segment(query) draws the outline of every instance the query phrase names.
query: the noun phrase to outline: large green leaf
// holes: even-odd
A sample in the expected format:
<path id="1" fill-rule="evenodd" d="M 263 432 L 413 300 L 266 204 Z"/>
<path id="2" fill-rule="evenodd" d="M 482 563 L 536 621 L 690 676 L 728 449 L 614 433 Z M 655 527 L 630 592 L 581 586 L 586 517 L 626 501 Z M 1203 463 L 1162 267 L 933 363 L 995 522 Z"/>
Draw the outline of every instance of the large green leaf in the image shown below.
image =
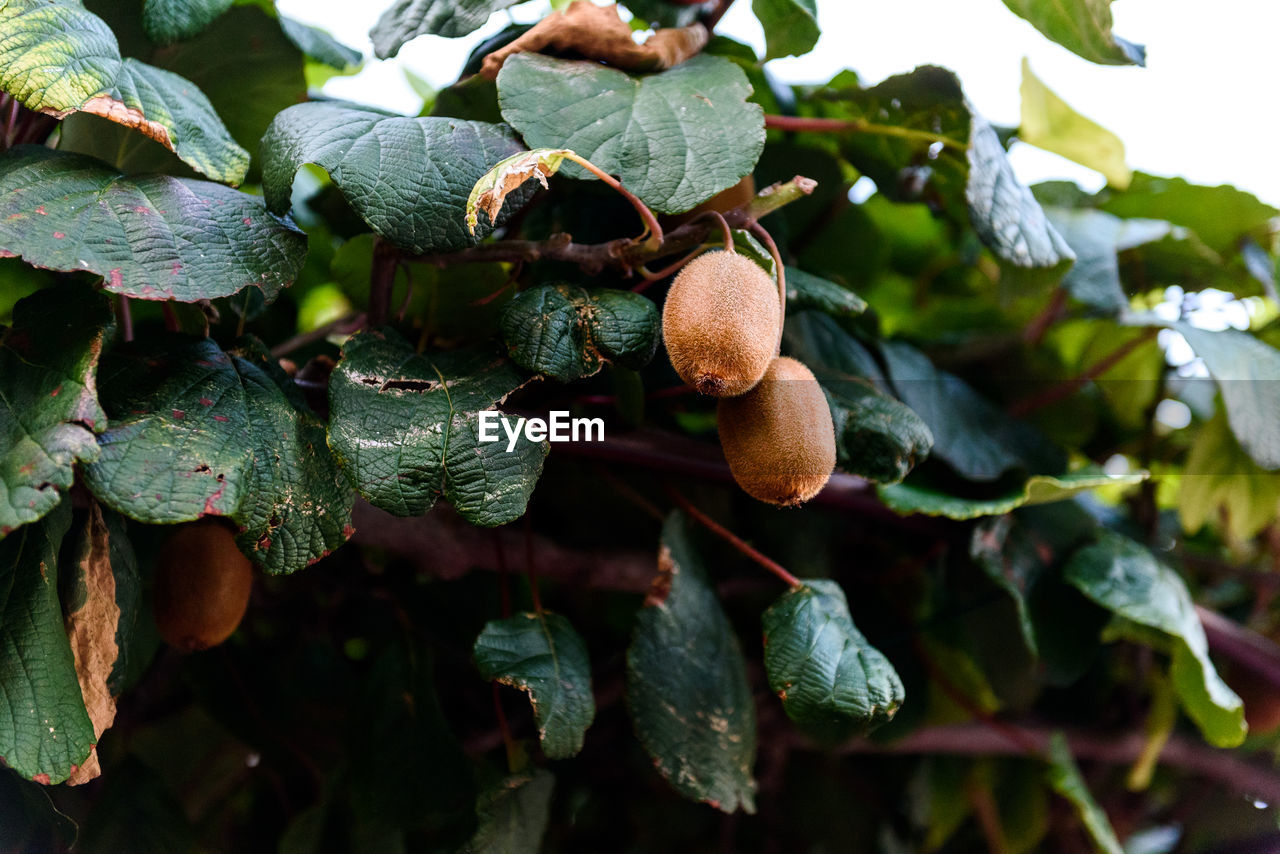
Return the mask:
<path id="1" fill-rule="evenodd" d="M 493 13 L 524 1 L 520 0 L 396 0 L 379 19 L 369 34 L 379 59 L 394 57 L 403 45 L 421 35 L 436 35 L 454 38 L 468 35 L 483 26 Z"/>
<path id="2" fill-rule="evenodd" d="M 1241 446 L 1258 465 L 1267 470 L 1280 469 L 1280 351 L 1246 332 L 1234 330 L 1208 331 L 1180 321 L 1174 326 L 1204 363 L 1220 389 L 1231 428 Z"/>
<path id="3" fill-rule="evenodd" d="M 318 27 L 306 25 L 285 16 L 279 16 L 278 20 L 281 29 L 286 36 L 303 54 L 312 59 L 339 71 L 353 69 L 361 64 L 364 58 L 362 53 L 340 42 L 325 30 Z"/>
<path id="4" fill-rule="evenodd" d="M 920 514 L 964 520 L 1007 513 L 1019 507 L 1056 502 L 1102 486 L 1137 484 L 1147 478 L 1146 472 L 1110 476 L 1095 465 L 1057 476 L 1034 475 L 996 497 L 970 498 L 953 495 L 927 485 L 910 482 L 879 486 L 876 493 L 886 506 L 903 515 Z"/>
<path id="5" fill-rule="evenodd" d="M 595 706 L 591 688 L 590 662 L 585 644 L 566 618 L 557 614 L 529 612 L 487 623 L 475 643 L 474 653 L 477 666 L 483 678 L 514 687 L 529 694 L 543 750 L 549 758 L 560 759 L 575 755 L 581 750 L 585 732 L 594 718 Z"/>
<path id="6" fill-rule="evenodd" d="M 740 646 L 714 592 L 690 536 L 689 523 L 681 513 L 673 513 L 664 524 L 658 576 L 639 615 L 627 657 L 627 698 L 636 734 L 660 773 L 686 798 L 705 802 L 730 814 L 740 808 L 753 813 L 755 784 L 751 771 L 756 751 L 755 713 Z"/>
<path id="7" fill-rule="evenodd" d="M 476 803 L 478 826 L 471 840 L 461 849 L 460 854 L 525 854 L 539 851 L 549 820 L 549 810 L 556 777 L 543 768 L 533 770 L 507 777 L 482 792 Z"/>
<path id="8" fill-rule="evenodd" d="M 1114 65 L 1145 65 L 1145 48 L 1115 36 L 1112 32 L 1111 0 L 1004 0 L 1006 6 L 1016 14 L 1028 21 L 1045 36 L 1084 58 L 1099 64 Z"/>
<path id="9" fill-rule="evenodd" d="M 95 460 L 99 452 L 92 432 L 105 428 L 107 419 L 98 401 L 94 377 L 102 349 L 112 327 L 113 318 L 106 298 L 85 287 L 48 287 L 16 303 L 12 328 L 0 327 L 0 538 L 48 513 L 60 501 L 60 491 L 73 485 L 73 464 Z"/>
<path id="10" fill-rule="evenodd" d="M 1126 165 L 1124 143 L 1113 133 L 1077 112 L 1044 84 L 1031 70 L 1029 63 L 1025 57 L 1022 64 L 1021 113 L 1018 137 L 1021 141 L 1060 155 L 1101 173 L 1111 186 L 1124 190 L 1132 181 L 1132 170 Z"/>
<path id="11" fill-rule="evenodd" d="M 1175 689 L 1186 711 L 1200 728 L 1206 740 L 1218 747 L 1234 747 L 1242 742 L 1247 731 L 1241 699 L 1222 681 L 1209 658 L 1207 640 L 1188 591 L 1177 573 L 1157 561 L 1150 551 L 1135 542 L 1117 534 L 1105 531 L 1096 544 L 1086 546 L 1074 554 L 1065 567 L 1065 578 L 1094 601 L 1127 620 L 1167 635 L 1173 645 L 1171 672 Z"/>
<path id="12" fill-rule="evenodd" d="M 1076 263 L 1064 276 L 1062 284 L 1075 300 L 1113 316 L 1128 310 L 1130 302 L 1120 277 L 1118 253 L 1173 235 L 1177 230 L 1169 222 L 1146 219 L 1121 219 L 1111 214 L 1091 208 L 1050 207 L 1045 209 L 1050 221 L 1071 247 L 1076 256 Z"/>
<path id="13" fill-rule="evenodd" d="M 252 285 L 269 301 L 295 279 L 306 255 L 306 236 L 289 221 L 269 214 L 260 198 L 211 182 L 152 175 L 129 178 L 93 159 L 26 145 L 0 156 L 0 255 L 17 255 L 35 266 L 66 271 L 87 270 L 102 276 L 107 290 L 142 299 L 193 301 L 230 295 Z"/>
<path id="14" fill-rule="evenodd" d="M 798 56 L 809 52 L 815 46 L 821 33 L 817 20 L 816 0 L 753 0 L 751 8 L 763 27 L 766 43 L 765 60 L 786 56 Z"/>
<path id="15" fill-rule="evenodd" d="M 238 546 L 269 573 L 287 573 L 306 567 L 342 544 L 352 533 L 350 513 L 354 497 L 326 445 L 324 425 L 304 405 L 296 388 L 251 340 L 232 352 L 224 352 L 211 340 L 172 335 L 112 355 L 100 373 L 103 400 L 112 424 L 100 437 L 101 458 L 85 470 L 86 484 L 103 503 L 128 517 L 152 524 L 171 524 L 213 515 L 230 517 L 240 528 Z"/>
<path id="16" fill-rule="evenodd" d="M 136 129 L 170 149 L 192 168 L 218 181 L 237 185 L 245 178 L 250 155 L 233 140 L 205 96 L 189 80 L 131 58 L 122 60 L 115 36 L 106 24 L 74 0 L 11 0 L 0 7 L 0 86 L 30 109 L 62 117 L 75 111 L 95 114 Z"/>
<path id="17" fill-rule="evenodd" d="M 843 589 L 831 579 L 812 579 L 786 593 L 763 614 L 764 660 L 771 690 L 778 694 L 789 717 L 807 732 L 822 740 L 837 741 L 868 731 L 892 719 L 904 700 L 904 687 L 895 669 L 880 651 L 871 646 L 852 621 Z"/>
<path id="18" fill-rule="evenodd" d="M 513 361 L 522 367 L 567 382 L 595 374 L 606 361 L 630 369 L 642 368 L 652 359 L 658 344 L 660 317 L 652 301 L 642 295 L 615 289 L 587 289 L 574 285 L 561 284 L 540 286 L 520 292 L 506 307 L 501 318 L 501 330 Z"/>
<path id="19" fill-rule="evenodd" d="M 89 755 L 96 738 L 84 705 L 58 597 L 58 548 L 71 523 L 71 502 L 63 500 L 39 523 L 28 525 L 0 543 L 0 760 L 23 776 L 46 784 L 63 782 Z"/>
<path id="20" fill-rule="evenodd" d="M 1123 218 L 1151 218 L 1164 220 L 1192 229 L 1211 249 L 1223 256 L 1238 251 L 1242 238 L 1250 235 L 1267 241 L 1269 222 L 1280 214 L 1280 210 L 1259 200 L 1252 194 L 1227 185 L 1209 187 L 1193 184 L 1181 178 L 1163 177 L 1137 172 L 1128 188 L 1123 192 L 1111 193 L 1103 198 L 1100 208 Z"/>
<path id="21" fill-rule="evenodd" d="M 836 318 L 847 318 L 856 316 L 866 311 L 867 303 L 861 297 L 845 287 L 797 268 L 789 266 L 785 268 L 788 309 L 796 311 L 817 310 Z"/>
<path id="22" fill-rule="evenodd" d="M 465 206 L 472 187 L 493 165 L 523 149 L 506 126 L 440 117 L 407 118 L 341 102 L 317 102 L 296 105 L 278 114 L 262 140 L 263 188 L 269 209 L 281 215 L 289 210 L 294 176 L 303 163 L 314 163 L 326 170 L 356 212 L 379 234 L 398 246 L 417 253 L 453 250 L 473 244 L 492 230 L 484 216 L 474 238 L 466 229 Z M 533 194 L 530 186 L 510 195 L 503 213 L 509 215 Z"/>
<path id="23" fill-rule="evenodd" d="M 1049 764 L 1046 770 L 1046 780 L 1052 788 L 1074 806 L 1089 835 L 1103 854 L 1123 854 L 1124 849 L 1118 840 L 1106 814 L 1098 804 L 1089 790 L 1072 756 L 1068 742 L 1062 732 L 1055 732 L 1051 737 L 1049 747 Z"/>
<path id="24" fill-rule="evenodd" d="M 1233 542 L 1245 542 L 1275 521 L 1280 511 L 1280 477 L 1257 466 L 1243 450 L 1231 431 L 1224 413 L 1219 410 L 1195 435 L 1183 472 L 1179 478 L 1178 513 L 1183 529 L 1189 534 L 1196 534 L 1205 524 L 1222 520 Z"/>
<path id="25" fill-rule="evenodd" d="M 356 489 L 374 505 L 400 516 L 425 514 L 442 495 L 471 523 L 493 527 L 523 516 L 549 447 L 547 443 L 529 441 L 523 433 L 511 448 L 505 430 L 520 428 L 513 417 L 501 416 L 507 427 L 498 431 L 498 441 L 481 442 L 480 413 L 494 409 L 527 378 L 506 360 L 483 348 L 420 355 L 393 330 L 359 332 L 345 343 L 342 358 L 329 380 L 331 414 L 329 442 Z"/>
<path id="26" fill-rule="evenodd" d="M 752 89 L 741 69 L 730 60 L 702 54 L 662 73 L 635 77 L 595 62 L 562 60 L 526 52 L 509 58 L 497 77 L 502 114 L 532 148 L 566 148 L 575 151 L 605 171 L 619 176 L 623 184 L 652 208 L 664 213 L 681 213 L 735 184 L 754 169 L 765 139 L 762 108 L 746 101 Z M 577 165 L 567 164 L 562 171 L 577 178 L 587 174 Z"/>
<path id="27" fill-rule="evenodd" d="M 165 45 L 192 38 L 197 35 L 232 6 L 235 0 L 144 0 L 142 16 L 143 27 L 148 37 L 158 44 Z"/>

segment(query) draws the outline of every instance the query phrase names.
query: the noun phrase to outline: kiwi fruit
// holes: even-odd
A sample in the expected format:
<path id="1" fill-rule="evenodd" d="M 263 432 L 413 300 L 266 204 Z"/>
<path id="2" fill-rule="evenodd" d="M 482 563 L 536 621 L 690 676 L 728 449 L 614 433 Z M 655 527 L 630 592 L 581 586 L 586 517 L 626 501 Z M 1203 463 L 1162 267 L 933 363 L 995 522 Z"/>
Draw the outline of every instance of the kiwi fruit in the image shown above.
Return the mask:
<path id="1" fill-rule="evenodd" d="M 836 464 L 835 431 L 826 397 L 811 371 L 802 363 L 787 357 L 773 358 L 759 384 L 742 396 L 722 399 L 718 404 L 717 425 L 724 453 L 734 478 L 744 491 L 759 500 L 781 506 L 796 506 L 812 498 L 825 486 Z"/>
<path id="2" fill-rule="evenodd" d="M 153 595 L 153 612 L 159 633 L 166 643 L 185 652 L 201 650 L 220 644 L 236 630 L 247 609 L 253 578 L 250 562 L 237 547 L 232 529 L 218 520 L 206 519 L 180 526 L 162 546 L 157 559 Z"/>
<path id="3" fill-rule="evenodd" d="M 730 251 L 712 251 L 694 258 L 678 273 L 666 297 L 663 314 L 663 336 L 670 362 L 680 377 L 700 393 L 718 397 L 730 397 L 746 393 L 760 381 L 776 351 L 779 337 L 780 309 L 777 285 L 771 276 L 750 259 Z"/>

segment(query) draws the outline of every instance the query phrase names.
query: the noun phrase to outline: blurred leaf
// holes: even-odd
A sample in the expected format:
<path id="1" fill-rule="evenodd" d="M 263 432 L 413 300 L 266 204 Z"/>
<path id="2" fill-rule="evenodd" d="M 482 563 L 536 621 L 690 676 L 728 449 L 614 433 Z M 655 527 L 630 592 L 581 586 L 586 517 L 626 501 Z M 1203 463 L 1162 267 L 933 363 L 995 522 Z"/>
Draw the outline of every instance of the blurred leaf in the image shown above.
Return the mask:
<path id="1" fill-rule="evenodd" d="M 546 769 L 536 769 L 529 773 L 510 776 L 481 793 L 476 805 L 479 826 L 475 834 L 459 854 L 536 854 L 539 850 L 548 825 L 550 804 L 556 778 Z"/>
<path id="2" fill-rule="evenodd" d="M 1280 509 L 1280 476 L 1259 468 L 1244 451 L 1230 430 L 1225 413 L 1219 411 L 1196 432 L 1182 475 L 1179 479 L 1178 512 L 1183 529 L 1188 534 L 1195 534 L 1207 523 L 1216 523 L 1222 518 L 1231 541 L 1242 542 L 1251 538 L 1276 519 Z"/>
<path id="3" fill-rule="evenodd" d="M 143 28 L 150 39 L 160 45 L 166 45 L 194 37 L 231 7 L 236 0 L 144 0 L 142 14 Z"/>
<path id="4" fill-rule="evenodd" d="M 595 374 L 606 361 L 631 369 L 643 368 L 652 358 L 658 345 L 660 317 L 652 301 L 642 295 L 615 289 L 597 288 L 589 289 L 567 284 L 541 286 L 522 291 L 507 304 L 501 319 L 501 329 L 513 362 L 528 370 L 545 374 L 561 382 L 568 382 Z"/>
<path id="5" fill-rule="evenodd" d="M 85 157 L 26 146 L 7 152 L 0 163 L 0 253 L 19 255 L 36 266 L 67 271 L 87 270 L 102 276 L 107 290 L 142 299 L 193 301 L 231 295 L 253 285 L 269 300 L 296 278 L 306 253 L 306 236 L 289 221 L 269 214 L 259 198 L 210 182 L 152 175 L 129 178 L 99 162 Z"/>
<path id="6" fill-rule="evenodd" d="M 728 813 L 754 810 L 755 783 L 751 771 L 757 749 L 754 704 L 739 644 L 708 580 L 702 561 L 691 542 L 689 523 L 679 512 L 671 514 L 664 523 L 657 576 L 640 613 L 627 655 L 627 698 L 636 734 L 662 776 L 682 795 Z"/>
<path id="7" fill-rule="evenodd" d="M 820 29 L 817 22 L 816 0 L 753 0 L 752 8 L 764 31 L 766 44 L 765 60 L 788 56 L 798 56 L 808 53 L 816 44 L 820 35 Z"/>
<path id="8" fill-rule="evenodd" d="M 594 62 L 561 60 L 527 52 L 509 57 L 497 79 L 503 116 L 533 148 L 569 148 L 605 171 L 618 176 L 623 184 L 655 211 L 680 214 L 735 184 L 755 167 L 764 143 L 763 113 L 758 106 L 745 103 L 751 88 L 741 70 L 732 61 L 703 54 L 661 73 L 635 77 Z M 575 178 L 588 176 L 578 165 L 565 164 L 564 173 Z"/>
<path id="9" fill-rule="evenodd" d="M 112 425 L 100 438 L 101 457 L 85 470 L 85 482 L 100 500 L 123 515 L 151 524 L 171 524 L 213 515 L 227 516 L 241 528 L 236 541 L 242 551 L 270 573 L 290 573 L 311 564 L 342 544 L 351 535 L 350 511 L 354 499 L 326 443 L 324 426 L 302 403 L 298 390 L 251 340 L 232 352 L 223 352 L 212 340 L 169 336 L 114 353 L 100 374 L 100 388 Z"/>
<path id="10" fill-rule="evenodd" d="M 785 270 L 786 276 L 788 310 L 792 311 L 817 310 L 836 318 L 846 318 L 858 316 L 866 310 L 868 304 L 852 291 L 826 279 L 811 274 L 797 268 L 788 266 Z"/>
<path id="11" fill-rule="evenodd" d="M 363 61 L 363 53 L 341 43 L 325 30 L 318 27 L 306 25 L 285 16 L 280 16 L 278 20 L 282 31 L 297 48 L 310 58 L 339 71 L 345 71 L 359 66 Z"/>
<path id="12" fill-rule="evenodd" d="M 136 129 L 169 148 L 193 169 L 217 181 L 238 185 L 244 178 L 249 164 L 249 154 L 233 141 L 206 97 L 189 80 L 130 58 L 122 60 L 114 34 L 104 21 L 73 0 L 12 0 L 0 8 L 0 86 L 30 109 L 59 116 L 78 111 L 99 115 Z"/>
<path id="13" fill-rule="evenodd" d="M 60 491 L 72 487 L 75 463 L 95 460 L 99 455 L 93 432 L 105 428 L 106 416 L 99 404 L 94 377 L 102 349 L 113 328 L 113 318 L 106 298 L 81 285 L 44 289 L 16 303 L 12 328 L 0 327 L 0 540 L 48 512 L 61 501 Z"/>
<path id="14" fill-rule="evenodd" d="M 1173 570 L 1158 562 L 1148 549 L 1118 534 L 1104 532 L 1096 544 L 1084 547 L 1073 555 L 1065 567 L 1065 577 L 1088 597 L 1129 621 L 1161 632 L 1173 641 L 1172 675 L 1176 691 L 1189 716 L 1196 722 L 1206 740 L 1217 747 L 1237 747 L 1247 732 L 1241 699 L 1223 682 L 1210 660 L 1204 631 L 1182 579 Z"/>
<path id="15" fill-rule="evenodd" d="M 886 506 L 903 516 L 915 513 L 964 520 L 1005 514 L 1021 506 L 1056 502 L 1102 486 L 1127 485 L 1139 483 L 1148 477 L 1147 473 L 1108 475 L 1095 465 L 1057 476 L 1034 475 L 1000 496 L 988 498 L 966 498 L 941 492 L 925 484 L 905 483 L 877 486 L 877 495 Z"/>
<path id="16" fill-rule="evenodd" d="M 482 347 L 420 355 L 393 330 L 359 332 L 346 341 L 342 358 L 330 379 L 330 445 L 356 489 L 375 506 L 401 516 L 424 515 L 442 495 L 470 523 L 489 527 L 504 524 L 522 516 L 542 469 L 549 444 L 529 441 L 522 430 L 510 453 L 505 430 L 498 430 L 498 441 L 480 442 L 480 413 L 490 411 L 527 380 L 512 364 Z M 517 427 L 510 416 L 501 416 L 510 429 Z"/>
<path id="17" fill-rule="evenodd" d="M 50 852 L 68 850 L 75 843 L 78 829 L 74 821 L 56 808 L 50 797 L 51 788 L 21 779 L 17 774 L 7 769 L 0 769 L 0 845 L 13 852 Z"/>
<path id="18" fill-rule="evenodd" d="M 493 13 L 524 1 L 520 0 L 395 0 L 392 6 L 383 13 L 369 34 L 379 59 L 393 58 L 406 43 L 421 35 L 434 35 L 455 38 L 468 35 L 483 26 Z"/>
<path id="19" fill-rule="evenodd" d="M 522 613 L 506 619 L 488 622 L 475 643 L 474 652 L 476 663 L 484 679 L 508 685 L 529 694 L 544 753 L 551 759 L 570 758 L 581 750 L 585 732 L 595 715 L 595 705 L 591 687 L 590 661 L 585 645 L 566 617 L 550 613 Z"/>
<path id="20" fill-rule="evenodd" d="M 634 15 L 655 27 L 681 27 L 691 25 L 705 10 L 709 0 L 699 3 L 678 4 L 665 0 L 621 0 L 621 4 L 631 11 Z M 565 3 L 565 0 L 553 0 L 553 3 Z"/>
<path id="21" fill-rule="evenodd" d="M 835 582 L 827 579 L 810 579 L 800 588 L 788 591 L 763 613 L 764 661 L 771 690 L 778 694 L 789 717 L 807 733 L 827 742 L 842 741 L 856 734 L 863 734 L 892 719 L 904 701 L 903 683 L 887 658 L 867 641 L 853 623 L 843 589 Z"/>
<path id="22" fill-rule="evenodd" d="M 1105 212 L 1089 208 L 1062 208 L 1050 207 L 1045 209 L 1050 221 L 1076 254 L 1076 263 L 1064 276 L 1062 284 L 1075 299 L 1088 306 L 1114 316 L 1129 309 L 1129 298 L 1121 281 L 1118 253 L 1173 235 L 1180 230 L 1165 221 L 1142 219 L 1121 219 Z"/>
<path id="23" fill-rule="evenodd" d="M 24 777 L 44 784 L 61 783 L 89 756 L 96 739 L 84 704 L 58 598 L 58 548 L 71 523 L 71 502 L 63 500 L 42 521 L 27 525 L 0 543 L 0 757 L 6 765 Z"/>
<path id="24" fill-rule="evenodd" d="M 185 854 L 196 851 L 198 838 L 181 805 L 159 776 L 135 757 L 130 756 L 112 768 L 112 773 L 105 778 L 103 788 L 80 832 L 75 851 L 87 854 L 114 854 L 125 850 L 133 854 Z"/>
<path id="25" fill-rule="evenodd" d="M 1191 229 L 1213 250 L 1222 255 L 1237 251 L 1240 239 L 1247 235 L 1266 235 L 1269 221 L 1280 214 L 1280 210 L 1259 201 L 1254 195 L 1227 185 L 1211 187 L 1192 184 L 1181 178 L 1167 178 L 1136 172 L 1130 185 L 1125 191 L 1111 193 L 1101 203 L 1100 208 L 1119 217 L 1165 220 Z"/>
<path id="26" fill-rule="evenodd" d="M 472 245 L 491 230 L 483 217 L 476 238 L 467 232 L 464 206 L 475 183 L 497 162 L 523 149 L 506 126 L 437 117 L 405 118 L 344 102 L 311 102 L 290 107 L 276 116 L 262 141 L 264 195 L 269 209 L 281 215 L 289 209 L 294 175 L 304 163 L 314 163 L 327 171 L 355 211 L 379 234 L 398 246 L 418 254 L 453 250 Z M 518 191 L 506 209 L 508 215 L 532 195 L 533 188 Z"/>
<path id="27" fill-rule="evenodd" d="M 1115 36 L 1112 32 L 1111 0 L 1004 0 L 1006 7 L 1029 22 L 1045 36 L 1091 62 L 1107 65 L 1145 65 L 1145 48 Z"/>
<path id="28" fill-rule="evenodd" d="M 1071 753 L 1069 744 L 1061 731 L 1055 731 L 1049 741 L 1049 765 L 1046 771 L 1047 782 L 1057 793 L 1069 801 L 1075 808 L 1091 839 L 1104 854 L 1124 854 L 1124 849 L 1116 837 L 1106 814 L 1097 803 L 1082 777 Z"/>
<path id="29" fill-rule="evenodd" d="M 1111 186 L 1122 190 L 1128 187 L 1132 179 L 1132 170 L 1126 165 L 1124 143 L 1113 133 L 1078 113 L 1044 84 L 1031 70 L 1029 63 L 1025 57 L 1022 64 L 1021 115 L 1018 137 L 1021 141 L 1057 154 L 1101 173 Z"/>

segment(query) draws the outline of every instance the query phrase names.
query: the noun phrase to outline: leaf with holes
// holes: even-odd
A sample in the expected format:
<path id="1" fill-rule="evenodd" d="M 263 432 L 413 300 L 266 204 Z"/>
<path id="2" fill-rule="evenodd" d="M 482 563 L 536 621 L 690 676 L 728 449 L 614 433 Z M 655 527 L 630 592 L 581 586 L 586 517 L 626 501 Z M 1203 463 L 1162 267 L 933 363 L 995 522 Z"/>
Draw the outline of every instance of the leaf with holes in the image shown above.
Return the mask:
<path id="1" fill-rule="evenodd" d="M 483 678 L 513 687 L 529 695 L 543 750 L 549 758 L 560 759 L 575 755 L 581 750 L 585 732 L 595 716 L 595 704 L 591 689 L 590 662 L 585 644 L 566 618 L 557 614 L 529 612 L 487 623 L 474 644 L 475 661 Z"/>
<path id="2" fill-rule="evenodd" d="M 664 213 L 682 213 L 735 184 L 754 169 L 764 143 L 763 113 L 758 105 L 746 103 L 752 89 L 741 69 L 729 60 L 702 54 L 662 73 L 636 77 L 594 62 L 562 60 L 536 54 L 519 54 L 508 58 L 497 79 L 502 114 L 532 148 L 569 148 L 608 173 L 618 176 L 625 187 L 654 209 Z M 564 174 L 580 178 L 589 174 L 573 163 L 563 165 Z"/>
<path id="3" fill-rule="evenodd" d="M 754 705 L 740 646 L 708 580 L 701 558 L 695 551 L 685 516 L 674 512 L 664 524 L 657 576 L 640 613 L 627 655 L 627 699 L 636 734 L 664 778 L 685 797 L 707 803 L 729 814 L 741 809 L 754 813 L 755 782 L 751 770 L 757 750 Z"/>
<path id="4" fill-rule="evenodd" d="M 614 289 L 589 289 L 567 284 L 541 286 L 522 291 L 505 307 L 501 320 L 501 330 L 513 361 L 527 370 L 542 373 L 564 383 L 595 374 L 606 361 L 633 370 L 644 367 L 652 358 L 658 345 L 660 317 L 652 301 L 642 295 Z"/>
<path id="5" fill-rule="evenodd" d="M 326 445 L 325 427 L 304 405 L 297 390 L 253 340 L 227 353 L 211 340 L 173 335 L 114 352 L 100 373 L 103 400 L 112 426 L 100 436 L 101 458 L 85 469 L 86 484 L 103 503 L 126 516 L 150 524 L 173 524 L 212 515 L 228 517 L 241 528 L 236 540 L 242 551 L 270 573 L 287 573 L 301 569 L 338 547 L 350 536 L 353 495 Z"/>
<path id="6" fill-rule="evenodd" d="M 99 455 L 93 432 L 105 428 L 107 419 L 99 403 L 94 379 L 102 349 L 114 323 L 107 299 L 83 285 L 45 288 L 15 304 L 13 326 L 0 328 L 0 539 L 26 523 L 34 522 L 58 504 L 61 492 L 73 484 L 75 463 L 92 461 Z"/>
<path id="7" fill-rule="evenodd" d="M 549 448 L 545 441 L 529 441 L 517 419 L 496 412 L 501 402 L 527 380 L 513 364 L 484 347 L 421 355 L 393 330 L 359 332 L 345 343 L 342 358 L 330 378 L 330 445 L 357 491 L 373 505 L 399 516 L 424 515 L 441 496 L 472 524 L 495 526 L 518 519 L 524 513 Z M 492 441 L 482 440 L 488 419 L 488 434 Z"/>
<path id="8" fill-rule="evenodd" d="M 891 720 L 904 701 L 904 687 L 894 667 L 882 653 L 870 644 L 852 622 L 845 594 L 836 582 L 826 579 L 813 579 L 786 593 L 763 614 L 764 660 L 770 687 L 779 696 L 788 715 L 801 729 L 820 740 L 832 742 L 863 734 Z"/>
<path id="9" fill-rule="evenodd" d="M 93 159 L 26 145 L 0 156 L 0 255 L 19 256 L 34 266 L 65 271 L 87 270 L 102 276 L 107 290 L 142 299 L 190 302 L 230 295 L 255 286 L 269 302 L 296 279 L 306 254 L 306 236 L 289 221 L 269 214 L 260 198 L 211 182 L 154 175 L 129 178 Z"/>
<path id="10" fill-rule="evenodd" d="M 115 36 L 104 21 L 73 0 L 11 0 L 0 6 L 0 87 L 28 108 L 61 118 L 73 112 L 89 113 L 135 129 L 170 149 L 193 169 L 217 181 L 238 185 L 246 176 L 250 155 L 233 140 L 205 96 L 189 80 L 131 58 L 122 59 Z"/>

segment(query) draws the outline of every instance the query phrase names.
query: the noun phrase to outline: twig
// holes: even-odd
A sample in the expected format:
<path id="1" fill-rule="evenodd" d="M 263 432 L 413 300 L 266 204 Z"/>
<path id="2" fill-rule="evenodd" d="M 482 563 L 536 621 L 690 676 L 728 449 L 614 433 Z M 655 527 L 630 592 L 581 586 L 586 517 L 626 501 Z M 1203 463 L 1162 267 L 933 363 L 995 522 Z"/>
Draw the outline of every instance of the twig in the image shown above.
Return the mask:
<path id="1" fill-rule="evenodd" d="M 719 0 L 716 7 L 704 18 L 703 23 L 709 33 L 713 32 L 715 28 L 728 10 L 733 5 L 734 0 Z"/>
<path id="2" fill-rule="evenodd" d="M 889 136 L 931 144 L 938 143 L 962 153 L 968 149 L 968 145 L 943 135 L 927 131 L 891 125 L 882 125 L 859 119 L 846 120 L 840 119 L 770 115 L 765 115 L 765 128 L 799 132 L 860 133 L 884 136 Z"/>
<path id="3" fill-rule="evenodd" d="M 1049 329 L 1062 315 L 1066 306 L 1067 293 L 1065 288 L 1059 286 L 1055 290 L 1044 310 L 1031 321 L 1024 330 L 1022 337 L 1027 344 L 1034 347 L 1039 345 Z"/>
<path id="4" fill-rule="evenodd" d="M 118 298 L 118 306 L 117 311 L 121 328 L 122 340 L 127 343 L 134 341 L 134 333 L 131 313 L 130 298 L 124 294 L 120 294 Z"/>
<path id="5" fill-rule="evenodd" d="M 774 351 L 780 355 L 783 331 L 785 325 L 787 294 L 786 289 L 785 268 L 777 244 L 767 230 L 757 222 L 753 222 L 750 226 L 750 231 L 763 242 L 768 249 L 774 262 L 777 282 L 779 302 L 779 322 L 778 339 Z"/>
<path id="6" fill-rule="evenodd" d="M 270 352 L 273 357 L 279 358 L 319 340 L 323 339 L 332 333 L 339 330 L 348 331 L 363 325 L 366 317 L 361 313 L 352 313 L 331 321 L 307 332 L 298 334 L 271 348 Z"/>
<path id="7" fill-rule="evenodd" d="M 620 194 L 630 203 L 640 216 L 647 232 L 634 242 L 656 246 L 661 245 L 663 238 L 663 230 L 652 210 L 641 200 L 622 185 L 620 181 L 583 157 L 571 152 L 565 152 L 564 157 L 582 167 Z"/>
<path id="8" fill-rule="evenodd" d="M 526 512 L 524 517 L 525 563 L 526 574 L 530 588 L 530 592 L 535 612 L 540 615 L 544 613 L 540 597 L 534 557 L 535 553 L 530 513 Z"/>
<path id="9" fill-rule="evenodd" d="M 1015 402 L 1008 407 L 1007 412 L 1015 417 L 1025 415 L 1070 396 L 1076 392 L 1086 384 L 1104 374 L 1140 346 L 1155 337 L 1159 330 L 1152 328 L 1129 340 L 1076 376 L 1031 397 Z"/>
<path id="10" fill-rule="evenodd" d="M 786 583 L 794 590 L 802 587 L 803 583 L 779 564 L 766 556 L 708 516 L 678 491 L 668 485 L 667 491 L 671 498 L 692 517 L 731 545 L 737 550 Z"/>
<path id="11" fill-rule="evenodd" d="M 642 277 L 642 281 L 632 288 L 633 292 L 640 293 L 647 289 L 656 282 L 660 281 L 672 275 L 680 270 L 696 257 L 708 251 L 708 247 L 703 246 L 695 249 L 672 264 L 656 272 L 650 272 L 643 265 L 637 269 Z"/>
<path id="12" fill-rule="evenodd" d="M 711 218 L 717 221 L 721 229 L 722 235 L 722 241 L 724 245 L 724 251 L 732 253 L 735 251 L 734 242 L 732 234 L 732 230 L 724 216 L 719 211 L 713 210 L 708 210 L 693 219 L 694 221 L 704 218 Z"/>
<path id="13" fill-rule="evenodd" d="M 366 321 L 370 327 L 382 326 L 388 322 L 390 314 L 390 304 L 397 266 L 397 256 L 393 247 L 386 243 L 380 237 L 375 239 L 371 270 L 369 307 Z"/>

